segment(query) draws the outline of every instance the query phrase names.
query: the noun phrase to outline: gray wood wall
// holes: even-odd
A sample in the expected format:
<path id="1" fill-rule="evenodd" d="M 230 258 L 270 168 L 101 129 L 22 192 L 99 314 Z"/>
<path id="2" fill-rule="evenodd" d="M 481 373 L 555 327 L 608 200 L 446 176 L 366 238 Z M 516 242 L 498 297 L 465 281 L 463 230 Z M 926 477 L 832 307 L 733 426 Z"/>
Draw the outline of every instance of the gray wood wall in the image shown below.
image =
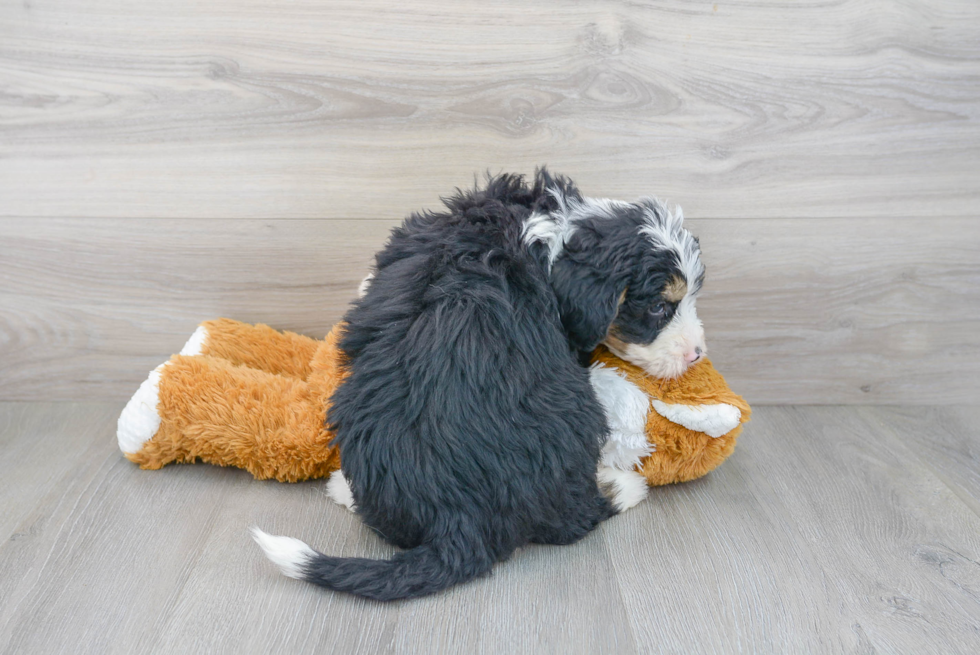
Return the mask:
<path id="1" fill-rule="evenodd" d="M 586 193 L 628 198 L 652 193 L 680 204 L 702 242 L 709 276 L 700 305 L 713 359 L 735 388 L 755 403 L 947 403 L 972 401 L 980 390 L 980 7 L 976 0 L 778 2 L 430 1 L 235 0 L 110 3 L 93 0 L 26 0 L 0 4 L 0 400 L 125 400 L 152 367 L 177 350 L 199 321 L 221 315 L 321 336 L 339 317 L 388 230 L 410 210 L 437 204 L 439 197 L 485 169 L 530 172 L 540 162 L 574 177 Z"/>

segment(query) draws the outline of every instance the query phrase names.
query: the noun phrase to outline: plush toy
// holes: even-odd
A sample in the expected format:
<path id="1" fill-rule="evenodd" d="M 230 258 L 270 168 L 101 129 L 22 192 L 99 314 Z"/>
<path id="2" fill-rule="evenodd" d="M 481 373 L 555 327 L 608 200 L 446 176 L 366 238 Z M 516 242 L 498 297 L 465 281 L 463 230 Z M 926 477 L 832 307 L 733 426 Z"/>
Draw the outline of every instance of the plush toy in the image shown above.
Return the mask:
<path id="1" fill-rule="evenodd" d="M 640 368 L 617 357 L 604 346 L 599 346 L 593 354 L 593 363 L 614 369 L 643 393 L 649 406 L 643 425 L 644 435 L 650 446 L 650 452 L 641 458 L 638 468 L 651 486 L 689 481 L 703 476 L 718 466 L 733 452 L 742 424 L 748 421 L 751 413 L 749 405 L 729 388 L 722 376 L 706 358 L 698 362 L 679 378 L 668 380 L 652 378 Z"/>
<path id="2" fill-rule="evenodd" d="M 119 445 L 125 456 L 145 469 L 158 469 L 170 463 L 202 461 L 213 464 L 243 468 L 257 478 L 291 482 L 329 476 L 340 468 L 339 451 L 331 445 L 332 435 L 324 423 L 330 397 L 344 377 L 337 346 L 339 325 L 321 341 L 259 325 L 249 325 L 224 318 L 201 324 L 179 354 L 152 371 L 120 415 L 117 434 Z M 612 434 L 602 457 L 608 465 L 639 471 L 651 486 L 691 480 L 706 474 L 731 454 L 742 424 L 749 419 L 750 409 L 743 399 L 732 392 L 708 360 L 701 361 L 676 380 L 656 380 L 601 346 L 594 354 L 593 383 L 610 419 Z M 602 390 L 611 387 L 627 388 L 632 409 L 618 409 L 622 393 L 609 400 Z"/>

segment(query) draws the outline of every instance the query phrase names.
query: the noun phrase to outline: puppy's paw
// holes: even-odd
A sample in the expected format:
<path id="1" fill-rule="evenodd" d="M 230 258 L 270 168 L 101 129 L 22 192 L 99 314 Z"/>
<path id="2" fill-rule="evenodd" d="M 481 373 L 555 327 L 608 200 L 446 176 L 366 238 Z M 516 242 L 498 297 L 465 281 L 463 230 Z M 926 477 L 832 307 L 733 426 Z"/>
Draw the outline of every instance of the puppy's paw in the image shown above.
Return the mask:
<path id="1" fill-rule="evenodd" d="M 126 454 L 133 454 L 139 452 L 142 448 L 144 443 L 151 439 L 160 428 L 161 420 L 158 410 L 159 394 L 159 385 L 162 372 L 167 363 L 163 363 L 152 371 L 123 409 L 117 423 L 117 436 L 118 444 L 122 452 Z"/>
<path id="2" fill-rule="evenodd" d="M 356 510 L 352 493 L 349 483 L 341 470 L 336 470 L 331 475 L 327 484 L 327 494 L 333 501 L 345 507 L 352 512 Z"/>
<path id="3" fill-rule="evenodd" d="M 599 466 L 597 473 L 597 479 L 600 489 L 618 511 L 622 512 L 633 507 L 646 498 L 649 490 L 646 479 L 643 475 L 635 471 L 626 471 L 606 466 Z"/>

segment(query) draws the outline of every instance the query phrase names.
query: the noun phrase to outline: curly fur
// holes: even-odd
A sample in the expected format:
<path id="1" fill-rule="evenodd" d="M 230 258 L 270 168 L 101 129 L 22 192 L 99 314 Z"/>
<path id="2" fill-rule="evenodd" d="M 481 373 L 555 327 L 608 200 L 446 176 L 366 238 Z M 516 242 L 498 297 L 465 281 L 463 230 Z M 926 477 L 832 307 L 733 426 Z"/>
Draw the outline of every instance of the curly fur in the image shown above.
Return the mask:
<path id="1" fill-rule="evenodd" d="M 651 219 L 646 205 L 584 198 L 569 180 L 540 170 L 531 182 L 518 175 L 491 176 L 484 186 L 445 199 L 446 211 L 414 214 L 395 230 L 377 258 L 373 279 L 345 317 L 346 327 L 340 345 L 348 378 L 332 397 L 328 415 L 358 514 L 367 525 L 404 550 L 388 561 L 331 557 L 284 542 L 280 553 L 302 553 L 297 576 L 332 589 L 381 600 L 421 596 L 489 572 L 493 565 L 527 543 L 568 544 L 577 541 L 617 510 L 597 482 L 597 462 L 610 429 L 579 351 L 590 352 L 615 328 L 620 339 L 648 345 L 670 320 L 642 313 L 639 306 L 655 302 L 683 271 L 677 252 L 640 235 Z"/>

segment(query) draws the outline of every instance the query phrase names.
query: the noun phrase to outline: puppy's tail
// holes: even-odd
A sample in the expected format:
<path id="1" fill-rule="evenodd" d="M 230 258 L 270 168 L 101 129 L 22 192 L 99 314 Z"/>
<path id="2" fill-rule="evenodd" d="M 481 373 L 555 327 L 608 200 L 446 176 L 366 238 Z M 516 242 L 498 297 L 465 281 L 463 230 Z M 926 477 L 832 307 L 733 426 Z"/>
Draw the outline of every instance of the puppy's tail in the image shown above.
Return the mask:
<path id="1" fill-rule="evenodd" d="M 333 590 L 346 592 L 380 601 L 387 601 L 428 595 L 488 572 L 494 563 L 489 557 L 476 555 L 484 551 L 483 547 L 464 548 L 448 543 L 430 543 L 397 553 L 389 560 L 331 557 L 319 553 L 300 540 L 289 537 L 270 535 L 253 526 L 252 535 L 270 560 L 277 564 L 285 575 L 310 582 Z"/>

